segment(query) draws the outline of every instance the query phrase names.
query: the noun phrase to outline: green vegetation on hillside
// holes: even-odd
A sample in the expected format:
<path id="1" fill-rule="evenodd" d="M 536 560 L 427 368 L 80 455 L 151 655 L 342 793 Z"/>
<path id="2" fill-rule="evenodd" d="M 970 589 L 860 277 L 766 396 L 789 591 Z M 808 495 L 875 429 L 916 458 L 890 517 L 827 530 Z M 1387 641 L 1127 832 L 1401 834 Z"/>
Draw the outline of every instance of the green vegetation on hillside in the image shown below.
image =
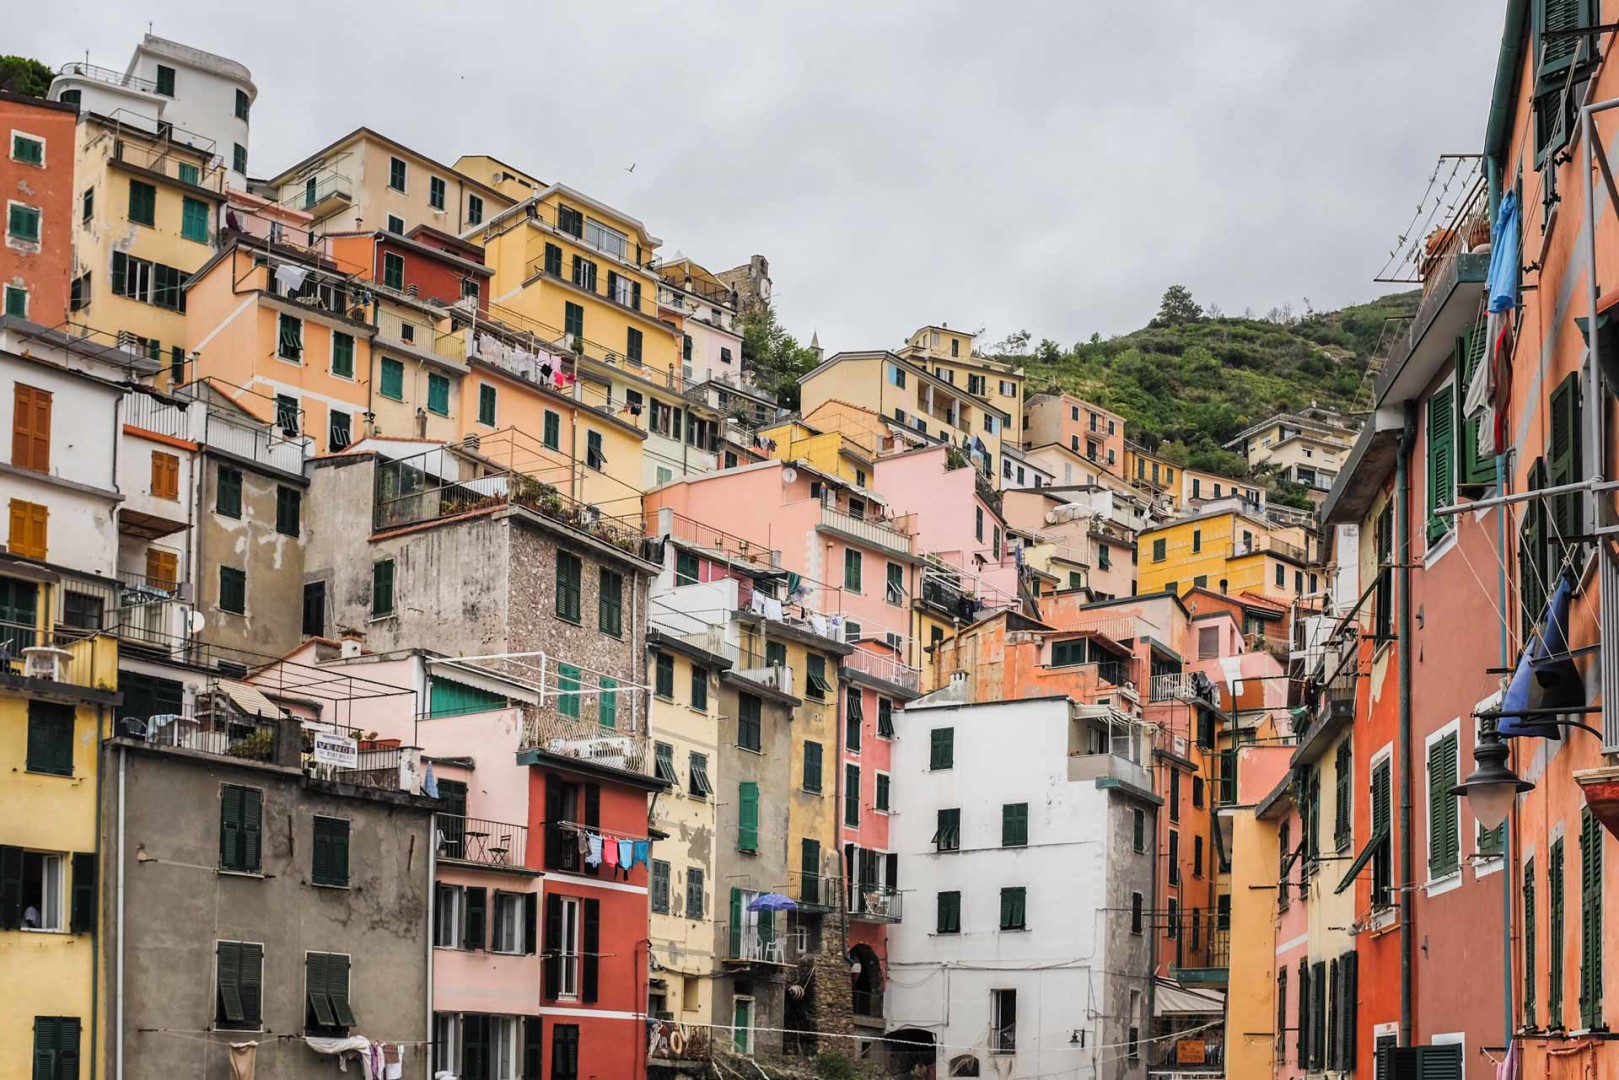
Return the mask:
<path id="1" fill-rule="evenodd" d="M 46 97 L 53 75 L 49 67 L 34 59 L 11 55 L 0 55 L 0 89 L 34 97 Z"/>
<path id="2" fill-rule="evenodd" d="M 1345 410 L 1352 403 L 1387 319 L 1411 315 L 1417 293 L 1395 294 L 1332 312 L 1309 311 L 1296 317 L 1289 308 L 1274 309 L 1264 317 L 1233 317 L 1199 307 L 1184 287 L 1174 285 L 1165 295 L 1160 313 L 1143 329 L 1105 340 L 1098 335 L 1066 349 L 1047 338 L 1031 349 L 1027 332 L 1017 333 L 988 351 L 1027 370 L 1026 394 L 1060 388 L 1118 412 L 1126 418 L 1128 437 L 1183 465 L 1238 476 L 1247 476 L 1246 460 L 1222 446 L 1249 425 L 1277 412 L 1316 404 Z"/>

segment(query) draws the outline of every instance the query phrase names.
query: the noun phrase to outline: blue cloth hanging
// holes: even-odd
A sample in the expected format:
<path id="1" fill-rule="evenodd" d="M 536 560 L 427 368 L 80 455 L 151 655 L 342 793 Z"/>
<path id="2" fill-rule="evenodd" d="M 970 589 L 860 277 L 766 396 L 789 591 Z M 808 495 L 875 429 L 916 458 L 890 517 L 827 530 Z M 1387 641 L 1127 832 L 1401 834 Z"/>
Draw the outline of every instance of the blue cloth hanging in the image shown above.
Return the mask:
<path id="1" fill-rule="evenodd" d="M 1583 685 L 1570 653 L 1568 642 L 1569 615 L 1575 582 L 1572 572 L 1565 567 L 1545 611 L 1540 631 L 1525 649 L 1502 700 L 1498 730 L 1502 735 L 1553 738 L 1561 737 L 1560 726 L 1537 717 L 1521 715 L 1524 710 L 1579 706 L 1583 697 Z"/>
<path id="2" fill-rule="evenodd" d="M 1518 198 L 1515 190 L 1508 190 L 1498 208 L 1492 234 L 1490 263 L 1487 276 L 1488 312 L 1501 313 L 1513 310 L 1517 305 L 1517 295 L 1521 271 L 1519 245 L 1520 239 Z"/>

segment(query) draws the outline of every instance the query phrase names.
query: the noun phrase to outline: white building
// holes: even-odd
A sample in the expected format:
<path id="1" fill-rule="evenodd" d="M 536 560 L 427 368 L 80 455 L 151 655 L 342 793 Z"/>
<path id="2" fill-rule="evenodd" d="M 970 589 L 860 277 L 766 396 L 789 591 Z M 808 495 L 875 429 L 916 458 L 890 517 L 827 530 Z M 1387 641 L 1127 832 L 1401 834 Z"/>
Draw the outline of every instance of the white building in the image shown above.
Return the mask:
<path id="1" fill-rule="evenodd" d="M 901 888 L 910 893 L 907 918 L 889 930 L 885 1017 L 891 1037 L 933 1043 L 939 1076 L 1145 1078 L 1150 1028 L 1155 798 L 1143 755 L 1151 750 L 1145 731 L 1105 706 L 1083 706 L 1063 696 L 966 705 L 964 682 L 911 702 L 897 719 L 891 843 L 899 855 Z"/>
<path id="2" fill-rule="evenodd" d="M 231 188 L 246 189 L 251 108 L 257 92 L 248 69 L 239 62 L 147 33 L 123 71 L 104 68 L 82 60 L 62 65 L 49 90 L 50 99 L 76 104 L 83 112 L 94 113 L 148 131 L 156 131 L 159 124 L 168 126 L 175 141 L 212 152 L 227 171 Z"/>

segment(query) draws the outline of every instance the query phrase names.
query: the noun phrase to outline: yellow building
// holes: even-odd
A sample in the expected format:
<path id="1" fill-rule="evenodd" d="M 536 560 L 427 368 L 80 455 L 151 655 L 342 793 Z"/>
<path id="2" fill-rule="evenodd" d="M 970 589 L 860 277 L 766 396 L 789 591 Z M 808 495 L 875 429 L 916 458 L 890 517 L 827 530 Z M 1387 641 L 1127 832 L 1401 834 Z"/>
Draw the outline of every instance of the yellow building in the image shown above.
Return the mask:
<path id="1" fill-rule="evenodd" d="M 931 371 L 939 377 L 1007 413 L 1007 440 L 1016 445 L 1022 445 L 1023 433 L 1024 372 L 1022 368 L 992 360 L 974 353 L 974 343 L 976 335 L 942 326 L 926 326 L 915 331 L 899 351 L 899 355 Z"/>
<path id="2" fill-rule="evenodd" d="M 790 419 L 760 430 L 759 434 L 774 443 L 769 455 L 774 459 L 789 462 L 802 462 L 824 474 L 835 476 L 857 487 L 868 487 L 873 473 L 874 454 L 859 442 L 840 431 L 824 431 L 801 419 Z"/>
<path id="3" fill-rule="evenodd" d="M 653 799 L 652 826 L 670 839 L 656 845 L 651 870 L 649 933 L 652 955 L 657 965 L 651 978 L 651 996 L 663 996 L 663 1011 L 701 1031 L 713 1018 L 714 978 L 722 971 L 714 951 L 715 920 L 724 918 L 704 902 L 707 895 L 719 896 L 726 886 L 717 879 L 714 844 L 717 828 L 720 753 L 719 672 L 732 666 L 730 660 L 693 639 L 653 630 L 647 635 L 656 692 L 650 696 L 655 770 L 672 788 Z M 712 646 L 723 648 L 719 634 L 713 634 Z"/>
<path id="4" fill-rule="evenodd" d="M 363 126 L 351 132 L 264 182 L 264 186 L 281 204 L 313 214 L 323 233 L 383 228 L 403 235 L 421 223 L 458 235 L 479 226 L 508 207 L 516 200 L 494 188 Z"/>
<path id="5" fill-rule="evenodd" d="M 887 350 L 837 353 L 803 376 L 800 381 L 801 412 L 808 418 L 827 402 L 844 402 L 866 409 L 932 440 L 984 449 L 980 467 L 992 484 L 1000 486 L 1003 435 L 1012 419 L 1007 411 L 970 394 L 915 363 Z"/>
<path id="6" fill-rule="evenodd" d="M 1288 748 L 1243 748 L 1238 774 L 1242 789 L 1236 802 L 1219 810 L 1216 827 L 1221 831 L 1230 858 L 1229 889 L 1229 969 L 1225 1023 L 1225 1075 L 1232 1077 L 1273 1077 L 1278 1045 L 1295 1032 L 1277 1029 L 1277 975 L 1279 847 L 1279 823 L 1292 808 L 1291 789 L 1284 784 L 1265 793 L 1244 779 L 1245 772 L 1254 772 L 1266 779 L 1284 775 Z"/>
<path id="7" fill-rule="evenodd" d="M 122 344 L 179 369 L 185 364 L 186 279 L 214 255 L 226 187 L 226 174 L 206 140 L 193 147 L 181 141 L 187 134 L 168 128 L 162 135 L 148 133 L 135 125 L 88 113 L 79 121 L 75 162 L 77 196 L 70 320 L 117 337 Z"/>
<path id="8" fill-rule="evenodd" d="M 1266 488 L 1255 480 L 1233 478 L 1199 470 L 1183 469 L 1180 475 L 1180 490 L 1178 504 L 1194 510 L 1208 502 L 1221 499 L 1238 498 L 1252 505 L 1255 509 L 1263 510 L 1267 500 Z"/>
<path id="9" fill-rule="evenodd" d="M 1283 480 L 1298 484 L 1321 496 L 1330 490 L 1357 437 L 1359 424 L 1334 410 L 1311 406 L 1296 413 L 1278 413 L 1238 433 L 1225 447 L 1244 454 L 1251 469 L 1268 468 Z"/>
<path id="10" fill-rule="evenodd" d="M 1321 583 L 1310 548 L 1311 538 L 1300 528 L 1282 528 L 1252 516 L 1223 508 L 1182 518 L 1141 532 L 1138 538 L 1137 591 L 1142 594 L 1171 590 L 1183 595 L 1193 587 L 1202 587 L 1233 595 L 1249 592 L 1286 604 L 1318 592 Z"/>
<path id="11" fill-rule="evenodd" d="M 0 664 L 0 768 L 7 778 L 0 786 L 0 983 L 16 1006 L 0 1014 L 0 1080 L 36 1079 L 38 1055 L 74 1055 L 79 1068 L 47 1075 L 88 1075 L 98 1056 L 95 1035 L 105 1032 L 96 980 L 96 933 L 100 923 L 98 790 L 100 741 L 111 734 L 112 709 L 118 698 L 118 640 L 108 635 L 69 630 L 57 621 L 62 578 L 42 566 L 0 556 L 0 639 L 8 643 L 11 659 Z M 38 646 L 51 650 L 24 661 L 22 650 Z"/>
<path id="12" fill-rule="evenodd" d="M 1181 489 L 1177 479 L 1182 471 L 1180 467 L 1137 444 L 1125 442 L 1125 478 L 1139 489 L 1167 498 L 1173 506 L 1181 506 Z"/>

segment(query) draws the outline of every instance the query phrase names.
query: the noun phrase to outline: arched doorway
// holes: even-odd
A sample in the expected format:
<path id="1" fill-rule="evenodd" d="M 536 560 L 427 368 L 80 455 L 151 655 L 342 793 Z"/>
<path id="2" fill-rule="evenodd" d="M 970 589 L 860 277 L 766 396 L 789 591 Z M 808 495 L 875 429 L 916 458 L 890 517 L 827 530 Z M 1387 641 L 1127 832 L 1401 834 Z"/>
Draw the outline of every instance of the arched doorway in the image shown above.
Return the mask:
<path id="1" fill-rule="evenodd" d="M 883 1018 L 883 975 L 880 961 L 874 949 L 869 944 L 859 943 L 851 948 L 848 956 L 851 969 L 853 1013 L 858 1016 L 879 1019 Z"/>
<path id="2" fill-rule="evenodd" d="M 934 1080 L 937 1074 L 937 1051 L 934 1033 L 916 1028 L 900 1028 L 886 1034 L 889 1076 L 911 1080 Z"/>

